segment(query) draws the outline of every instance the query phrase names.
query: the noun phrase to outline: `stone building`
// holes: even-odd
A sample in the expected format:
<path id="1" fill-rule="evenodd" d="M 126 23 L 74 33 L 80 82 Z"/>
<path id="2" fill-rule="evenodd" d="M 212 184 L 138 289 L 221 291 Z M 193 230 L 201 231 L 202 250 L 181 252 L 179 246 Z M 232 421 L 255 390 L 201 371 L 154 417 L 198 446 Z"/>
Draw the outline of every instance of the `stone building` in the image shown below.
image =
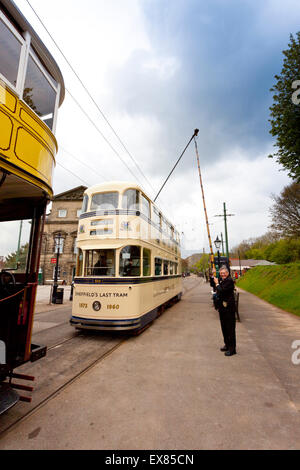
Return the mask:
<path id="1" fill-rule="evenodd" d="M 40 264 L 40 268 L 43 284 L 47 284 L 54 279 L 55 261 L 59 247 L 58 279 L 63 280 L 69 285 L 72 281 L 76 264 L 76 243 L 78 220 L 81 210 L 83 196 L 86 186 L 78 186 L 78 187 L 54 196 L 50 213 L 46 218 L 42 240 Z"/>

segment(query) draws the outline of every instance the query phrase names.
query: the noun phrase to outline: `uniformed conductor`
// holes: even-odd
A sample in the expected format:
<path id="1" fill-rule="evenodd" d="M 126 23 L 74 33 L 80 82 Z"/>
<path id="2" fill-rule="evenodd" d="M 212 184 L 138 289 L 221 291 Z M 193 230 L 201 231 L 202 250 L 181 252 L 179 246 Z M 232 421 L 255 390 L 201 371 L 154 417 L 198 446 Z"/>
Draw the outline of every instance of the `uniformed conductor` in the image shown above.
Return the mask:
<path id="1" fill-rule="evenodd" d="M 235 326 L 236 326 L 235 313 L 234 283 L 226 266 L 220 268 L 220 281 L 214 276 L 214 281 L 216 285 L 216 289 L 219 300 L 218 310 L 219 312 L 221 327 L 224 339 L 224 345 L 220 350 L 225 352 L 225 356 L 231 356 L 236 354 L 236 339 Z"/>

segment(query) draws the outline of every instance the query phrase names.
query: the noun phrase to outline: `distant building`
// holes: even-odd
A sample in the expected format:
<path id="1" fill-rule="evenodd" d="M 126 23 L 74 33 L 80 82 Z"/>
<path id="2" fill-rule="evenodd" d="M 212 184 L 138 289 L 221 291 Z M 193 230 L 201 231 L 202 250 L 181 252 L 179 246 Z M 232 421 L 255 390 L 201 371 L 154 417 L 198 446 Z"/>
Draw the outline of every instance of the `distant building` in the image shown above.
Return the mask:
<path id="1" fill-rule="evenodd" d="M 54 279 L 55 261 L 57 256 L 58 246 L 56 237 L 60 232 L 61 238 L 59 248 L 60 253 L 59 258 L 58 278 L 65 281 L 68 285 L 71 283 L 74 275 L 76 262 L 76 243 L 78 220 L 81 210 L 83 196 L 86 186 L 78 186 L 78 187 L 54 196 L 52 203 L 52 208 L 50 213 L 46 218 L 42 240 L 40 264 L 40 268 L 43 284 L 47 284 Z"/>
<path id="2" fill-rule="evenodd" d="M 240 260 L 237 258 L 230 258 L 230 268 L 231 272 L 233 275 L 238 274 L 239 277 L 240 273 L 244 274 L 247 270 L 248 270 L 254 267 L 264 265 L 274 265 L 277 263 L 270 262 L 266 260 L 256 260 L 252 259 Z"/>

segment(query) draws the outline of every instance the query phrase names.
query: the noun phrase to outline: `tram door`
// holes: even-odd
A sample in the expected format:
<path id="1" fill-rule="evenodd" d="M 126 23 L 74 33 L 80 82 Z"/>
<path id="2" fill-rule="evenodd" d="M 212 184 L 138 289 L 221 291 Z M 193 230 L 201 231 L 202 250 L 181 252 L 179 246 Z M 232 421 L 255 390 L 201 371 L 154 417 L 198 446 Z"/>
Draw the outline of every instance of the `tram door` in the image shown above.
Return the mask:
<path id="1" fill-rule="evenodd" d="M 19 221 L 6 221 L 3 212 L 7 212 L 7 208 L 1 213 L 1 209 L 9 204 L 0 204 L 0 240 L 1 251 L 5 250 L 4 243 L 15 238 L 21 242 L 25 235 L 26 243 L 20 243 L 20 249 L 11 256 L 6 256 L 4 261 L 2 256 L 0 275 L 0 343 L 1 347 L 0 362 L 0 382 L 11 376 L 13 369 L 28 361 L 33 361 L 42 357 L 46 354 L 46 348 L 31 344 L 31 337 L 33 321 L 34 306 L 38 281 L 39 262 L 41 238 L 46 202 L 30 201 L 36 203 L 31 209 L 22 206 L 24 202 L 17 208 L 18 201 L 14 199 L 14 213 L 18 215 L 24 213 L 27 217 Z M 20 231 L 21 225 L 24 231 L 22 238 Z M 31 212 L 32 218 L 28 217 Z"/>

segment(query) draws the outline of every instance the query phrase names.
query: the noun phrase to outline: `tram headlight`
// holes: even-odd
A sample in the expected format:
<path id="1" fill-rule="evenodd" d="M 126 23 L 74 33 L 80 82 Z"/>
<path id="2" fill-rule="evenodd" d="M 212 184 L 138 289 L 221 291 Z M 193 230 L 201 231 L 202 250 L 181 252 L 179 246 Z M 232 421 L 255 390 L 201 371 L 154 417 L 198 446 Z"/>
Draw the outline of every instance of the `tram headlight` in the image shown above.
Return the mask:
<path id="1" fill-rule="evenodd" d="M 94 301 L 92 305 L 92 306 L 95 311 L 99 311 L 101 308 L 101 303 L 98 301 Z"/>

